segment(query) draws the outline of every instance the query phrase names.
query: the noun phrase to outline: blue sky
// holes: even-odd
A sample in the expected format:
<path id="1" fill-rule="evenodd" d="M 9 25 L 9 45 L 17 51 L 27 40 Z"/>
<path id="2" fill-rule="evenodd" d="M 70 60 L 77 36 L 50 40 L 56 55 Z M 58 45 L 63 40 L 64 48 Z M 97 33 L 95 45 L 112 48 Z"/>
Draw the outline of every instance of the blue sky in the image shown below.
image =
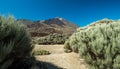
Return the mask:
<path id="1" fill-rule="evenodd" d="M 4 15 L 13 14 L 17 19 L 21 18 L 33 20 L 42 20 L 56 17 L 60 17 L 65 18 L 65 19 L 70 21 L 80 26 L 84 26 L 94 21 L 99 20 L 105 18 L 116 19 L 120 19 L 120 0 L 0 0 L 0 14 Z"/>

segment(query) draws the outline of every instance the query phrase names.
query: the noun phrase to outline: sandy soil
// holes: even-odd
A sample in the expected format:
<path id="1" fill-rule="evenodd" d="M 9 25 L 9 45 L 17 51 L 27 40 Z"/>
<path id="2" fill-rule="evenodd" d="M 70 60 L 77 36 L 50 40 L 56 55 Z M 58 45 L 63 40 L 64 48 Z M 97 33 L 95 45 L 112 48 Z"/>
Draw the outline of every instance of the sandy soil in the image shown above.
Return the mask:
<path id="1" fill-rule="evenodd" d="M 71 53 L 65 53 L 64 50 L 63 45 L 36 45 L 34 50 L 46 50 L 51 52 L 51 54 L 49 55 L 44 55 L 36 56 L 36 59 L 40 61 L 47 62 L 51 63 L 57 66 L 62 68 L 63 69 L 88 69 L 86 63 L 85 65 L 84 60 L 79 58 L 79 55 L 73 52 Z"/>

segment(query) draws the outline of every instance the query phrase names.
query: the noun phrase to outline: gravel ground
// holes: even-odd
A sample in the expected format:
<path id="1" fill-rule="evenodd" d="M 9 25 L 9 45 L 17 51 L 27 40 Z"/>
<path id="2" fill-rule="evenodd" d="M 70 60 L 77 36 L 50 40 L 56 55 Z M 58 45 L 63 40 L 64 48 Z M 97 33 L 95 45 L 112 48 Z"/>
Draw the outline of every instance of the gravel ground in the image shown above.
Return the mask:
<path id="1" fill-rule="evenodd" d="M 36 56 L 36 58 L 37 60 L 50 63 L 63 69 L 88 69 L 88 67 L 85 63 L 84 60 L 79 58 L 79 55 L 73 52 L 69 53 L 65 53 L 64 50 L 63 45 L 36 45 L 34 49 L 35 50 L 46 50 L 51 52 L 51 54 L 49 55 L 42 55 Z"/>

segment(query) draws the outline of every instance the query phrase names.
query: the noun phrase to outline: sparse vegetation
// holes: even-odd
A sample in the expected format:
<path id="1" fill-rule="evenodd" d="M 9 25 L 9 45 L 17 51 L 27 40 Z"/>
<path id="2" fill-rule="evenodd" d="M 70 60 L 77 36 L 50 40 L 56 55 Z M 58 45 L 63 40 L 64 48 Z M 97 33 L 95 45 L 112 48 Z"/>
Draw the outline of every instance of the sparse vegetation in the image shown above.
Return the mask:
<path id="1" fill-rule="evenodd" d="M 37 55 L 47 55 L 51 54 L 49 51 L 45 50 L 41 50 L 39 51 L 34 51 L 34 53 L 32 54 Z"/>
<path id="2" fill-rule="evenodd" d="M 120 43 L 119 41 L 120 39 L 120 23 L 119 21 L 115 21 L 111 23 L 105 23 L 109 21 L 104 21 L 104 24 L 103 22 L 95 25 L 94 23 L 94 25 L 82 28 L 79 28 L 76 33 L 75 33 L 70 37 L 69 41 L 65 43 L 65 49 L 67 50 L 71 50 L 76 52 L 80 52 L 79 53 L 85 60 L 90 66 L 90 69 L 120 69 L 120 59 L 119 61 L 120 55 L 120 45 L 119 47 Z"/>
<path id="3" fill-rule="evenodd" d="M 36 43 L 41 45 L 54 44 L 64 44 L 64 43 L 68 38 L 68 36 L 61 34 L 51 34 L 45 37 L 40 37 L 35 41 Z"/>

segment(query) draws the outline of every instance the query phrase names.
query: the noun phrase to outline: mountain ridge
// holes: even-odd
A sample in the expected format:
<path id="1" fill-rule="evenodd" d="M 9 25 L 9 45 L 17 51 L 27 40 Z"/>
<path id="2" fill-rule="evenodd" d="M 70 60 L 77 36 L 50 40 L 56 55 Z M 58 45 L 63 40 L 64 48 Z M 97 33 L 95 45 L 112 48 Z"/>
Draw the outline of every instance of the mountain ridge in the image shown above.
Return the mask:
<path id="1" fill-rule="evenodd" d="M 16 20 L 20 22 L 21 23 L 22 23 L 27 26 L 28 30 L 31 34 L 33 37 L 38 37 L 47 36 L 47 35 L 55 33 L 68 35 L 69 36 L 73 33 L 75 32 L 78 27 L 78 26 L 71 22 L 63 18 L 55 17 L 57 18 L 53 18 L 44 20 L 40 20 L 34 21 L 26 19 L 20 19 Z"/>

